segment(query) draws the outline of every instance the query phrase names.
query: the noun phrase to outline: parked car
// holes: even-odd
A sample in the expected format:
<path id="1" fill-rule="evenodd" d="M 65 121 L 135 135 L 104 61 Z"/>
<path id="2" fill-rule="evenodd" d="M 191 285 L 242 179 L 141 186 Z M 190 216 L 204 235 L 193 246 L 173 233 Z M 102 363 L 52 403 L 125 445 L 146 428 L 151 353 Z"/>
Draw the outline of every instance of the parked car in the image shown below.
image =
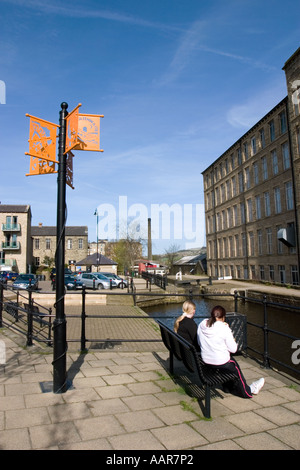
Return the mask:
<path id="1" fill-rule="evenodd" d="M 101 273 L 82 273 L 77 276 L 77 277 L 85 286 L 87 288 L 106 289 L 110 289 L 110 280 L 105 276 Z M 112 280 L 112 286 L 116 288 L 116 283 Z"/>
<path id="2" fill-rule="evenodd" d="M 73 290 L 82 289 L 83 287 L 83 283 L 79 280 L 74 277 L 75 276 L 69 275 L 65 275 L 64 278 L 64 283 L 67 290 Z"/>
<path id="3" fill-rule="evenodd" d="M 30 288 L 34 290 L 38 290 L 38 281 L 37 277 L 33 274 L 19 274 L 17 278 L 13 283 L 12 287 L 14 288 L 12 289 L 24 289 L 28 290 Z"/>
<path id="4" fill-rule="evenodd" d="M 52 268 L 51 272 L 50 273 L 50 280 L 53 281 L 53 279 L 56 275 L 56 268 Z M 74 273 L 73 273 L 70 269 L 66 268 L 64 269 L 64 273 L 69 275 L 76 274 Z"/>
<path id="5" fill-rule="evenodd" d="M 2 282 L 2 284 L 7 284 L 7 272 L 5 271 L 0 271 L 0 282 Z"/>
<path id="6" fill-rule="evenodd" d="M 128 286 L 128 281 L 113 273 L 103 272 L 101 273 L 106 276 L 109 280 L 110 279 L 114 280 L 118 288 L 123 288 Z"/>
<path id="7" fill-rule="evenodd" d="M 15 272 L 13 272 L 11 271 L 7 273 L 7 280 L 13 280 L 13 281 L 17 279 L 15 278 L 17 278 L 19 274 Z"/>

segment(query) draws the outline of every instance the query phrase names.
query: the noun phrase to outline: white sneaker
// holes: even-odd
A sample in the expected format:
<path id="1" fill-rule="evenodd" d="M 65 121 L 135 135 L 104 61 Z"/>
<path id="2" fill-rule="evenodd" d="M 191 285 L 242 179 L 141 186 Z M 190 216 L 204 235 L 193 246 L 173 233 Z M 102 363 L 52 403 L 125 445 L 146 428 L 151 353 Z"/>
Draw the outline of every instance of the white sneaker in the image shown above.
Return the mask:
<path id="1" fill-rule="evenodd" d="M 257 381 L 254 382 L 250 385 L 251 393 L 255 395 L 259 393 L 259 392 L 263 386 L 265 382 L 264 378 L 262 378 Z"/>

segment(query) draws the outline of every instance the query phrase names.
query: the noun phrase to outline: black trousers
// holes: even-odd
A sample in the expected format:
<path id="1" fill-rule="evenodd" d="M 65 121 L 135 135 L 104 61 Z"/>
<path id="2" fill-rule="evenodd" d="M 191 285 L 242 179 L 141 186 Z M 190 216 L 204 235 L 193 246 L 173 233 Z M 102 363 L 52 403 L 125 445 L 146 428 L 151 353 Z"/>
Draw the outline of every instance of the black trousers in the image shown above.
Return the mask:
<path id="1" fill-rule="evenodd" d="M 210 367 L 215 368 L 229 372 L 235 374 L 236 378 L 225 383 L 224 383 L 223 387 L 224 391 L 234 394 L 243 398 L 252 398 L 251 390 L 245 379 L 239 366 L 236 360 L 232 358 L 226 363 L 222 365 L 210 365 Z"/>

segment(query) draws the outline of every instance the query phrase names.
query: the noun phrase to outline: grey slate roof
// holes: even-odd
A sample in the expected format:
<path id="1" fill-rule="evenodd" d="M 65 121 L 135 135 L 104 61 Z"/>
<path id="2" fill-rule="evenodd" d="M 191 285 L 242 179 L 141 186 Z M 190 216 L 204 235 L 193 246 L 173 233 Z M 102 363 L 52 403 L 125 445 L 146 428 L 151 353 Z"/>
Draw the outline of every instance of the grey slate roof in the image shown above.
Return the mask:
<path id="1" fill-rule="evenodd" d="M 31 235 L 36 237 L 39 236 L 56 236 L 56 226 L 32 226 L 31 231 Z M 68 236 L 87 236 L 88 234 L 88 227 L 86 226 L 66 226 L 65 231 L 65 235 Z"/>
<path id="2" fill-rule="evenodd" d="M 30 211 L 30 205 L 12 205 L 0 204 L 0 212 L 5 213 L 5 212 L 10 213 L 25 213 L 29 211 Z"/>
<path id="3" fill-rule="evenodd" d="M 98 263 L 97 260 L 97 253 L 93 253 L 82 260 L 76 263 L 77 266 L 83 265 L 84 266 L 88 266 L 95 265 L 93 266 L 102 265 L 117 265 L 117 263 L 108 258 L 101 254 L 98 254 Z"/>

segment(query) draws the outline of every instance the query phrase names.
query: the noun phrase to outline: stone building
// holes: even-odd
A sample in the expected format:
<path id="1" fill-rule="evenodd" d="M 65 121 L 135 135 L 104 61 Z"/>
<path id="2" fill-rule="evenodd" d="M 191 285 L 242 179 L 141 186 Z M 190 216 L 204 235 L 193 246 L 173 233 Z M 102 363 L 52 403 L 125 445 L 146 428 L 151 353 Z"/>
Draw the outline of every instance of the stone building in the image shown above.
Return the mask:
<path id="1" fill-rule="evenodd" d="M 0 269 L 4 270 L 20 272 L 26 272 L 30 271 L 32 262 L 31 220 L 32 217 L 30 205 L 10 205 L 0 204 Z"/>
<path id="2" fill-rule="evenodd" d="M 55 259 L 56 243 L 56 226 L 44 226 L 40 223 L 39 226 L 33 226 L 31 230 L 32 238 L 32 242 L 33 262 L 37 267 L 41 265 L 45 257 Z M 76 262 L 88 255 L 88 230 L 87 226 L 67 226 L 65 230 L 65 262 L 71 269 L 75 270 Z"/>
<path id="3" fill-rule="evenodd" d="M 287 60 L 283 68 L 286 78 L 288 95 L 280 102 L 228 149 L 203 172 L 204 185 L 208 275 L 219 278 L 230 277 L 240 279 L 251 279 L 299 285 L 299 248 L 300 232 L 299 226 L 300 214 L 300 181 L 300 48 Z"/>

